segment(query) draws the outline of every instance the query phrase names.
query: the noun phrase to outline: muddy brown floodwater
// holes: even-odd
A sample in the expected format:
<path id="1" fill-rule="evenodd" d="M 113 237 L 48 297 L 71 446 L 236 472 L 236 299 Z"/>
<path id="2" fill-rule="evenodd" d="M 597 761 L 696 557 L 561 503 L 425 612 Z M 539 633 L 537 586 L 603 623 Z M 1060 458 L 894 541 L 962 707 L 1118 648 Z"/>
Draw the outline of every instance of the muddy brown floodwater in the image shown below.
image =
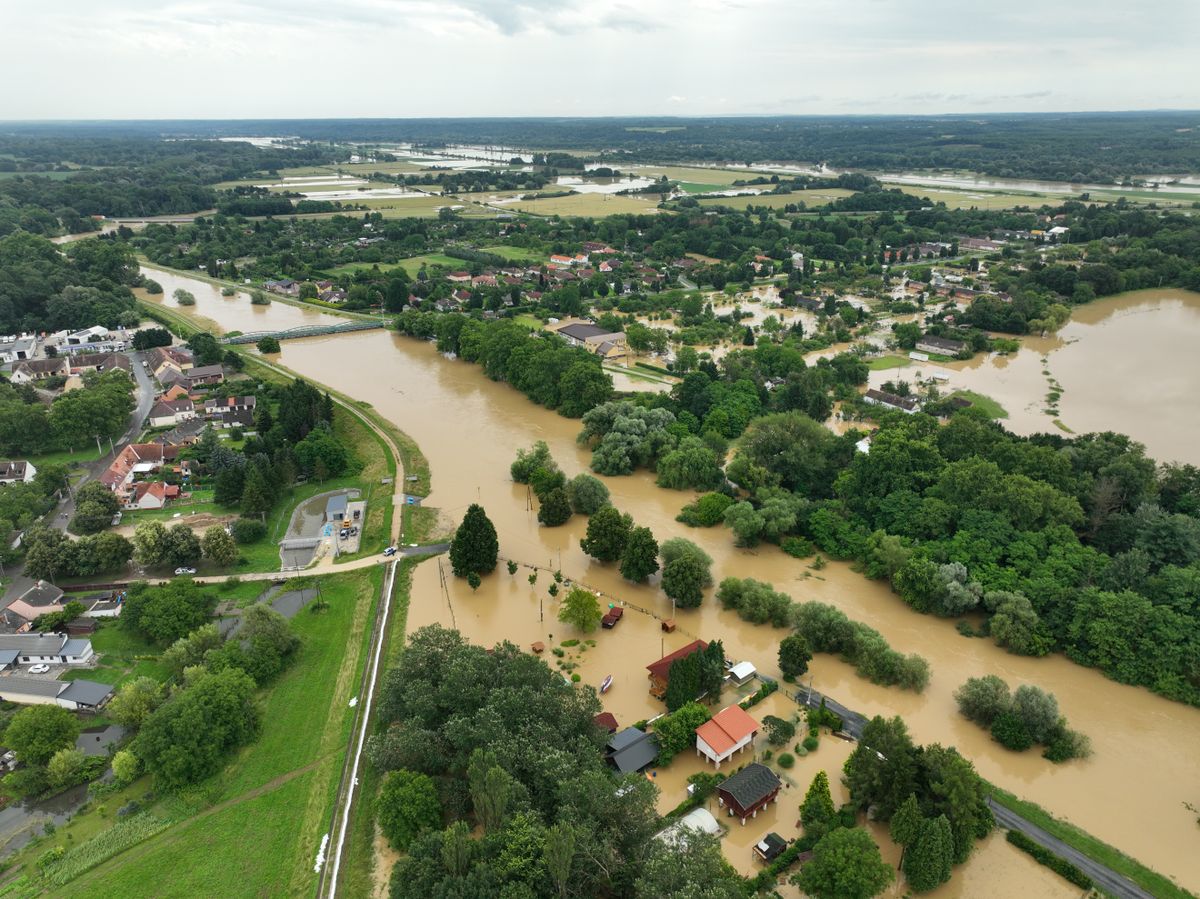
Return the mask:
<path id="1" fill-rule="evenodd" d="M 916 363 L 908 368 L 871 373 L 872 387 L 892 379 L 912 379 L 915 371 L 949 373 L 948 389 L 967 389 L 993 397 L 1010 413 L 1004 426 L 1021 435 L 1047 431 L 1061 433 L 1053 422 L 1056 417 L 1075 433 L 1110 430 L 1124 433 L 1145 444 L 1149 454 L 1157 460 L 1200 464 L 1200 364 L 1195 349 L 1200 343 L 1200 294 L 1176 289 L 1134 291 L 1076 307 L 1069 322 L 1053 338 L 1023 338 L 1021 351 L 1010 356 L 981 355 L 969 361 L 944 364 Z M 1057 416 L 1046 414 L 1046 397 L 1051 388 L 1044 369 L 1062 385 Z"/>
<path id="2" fill-rule="evenodd" d="M 918 742 L 954 745 L 989 779 L 1084 828 L 1193 890 L 1200 890 L 1200 831 L 1185 803 L 1200 804 L 1200 710 L 1167 701 L 1142 689 L 1121 685 L 1057 656 L 1037 660 L 1009 655 L 986 640 L 963 638 L 950 622 L 914 613 L 884 586 L 867 580 L 837 562 L 816 573 L 772 547 L 738 550 L 725 529 L 688 529 L 673 519 L 694 494 L 663 490 L 644 472 L 628 477 L 604 478 L 615 504 L 659 537 L 687 536 L 714 557 L 713 577 L 753 577 L 770 582 L 799 601 L 822 600 L 879 630 L 897 651 L 919 653 L 929 661 L 934 677 L 923 695 L 872 685 L 836 659 L 820 654 L 810 666 L 814 686 L 865 714 L 902 715 Z M 753 661 L 766 674 L 778 676 L 776 653 L 783 631 L 743 623 L 708 597 L 701 609 L 678 612 L 679 630 L 665 636 L 651 616 L 670 617 L 671 605 L 656 584 L 631 586 L 610 566 L 594 562 L 578 547 L 587 521 L 578 515 L 562 528 L 541 528 L 528 504 L 526 487 L 511 483 L 508 468 L 518 449 L 544 439 L 568 477 L 587 469 L 589 455 L 575 444 L 579 423 L 533 405 L 508 386 L 487 380 L 476 365 L 443 359 L 432 345 L 387 332 L 372 331 L 285 342 L 281 362 L 292 370 L 372 405 L 417 441 L 431 465 L 433 493 L 427 501 L 458 520 L 471 502 L 481 502 L 498 529 L 502 556 L 553 569 L 632 606 L 616 629 L 588 635 L 597 645 L 568 653 L 582 682 L 594 686 L 611 673 L 615 684 L 602 701 L 624 726 L 663 710 L 648 696 L 645 665 L 696 637 L 723 640 L 728 658 Z M 435 621 L 455 626 L 479 644 L 509 639 L 526 648 L 537 639 L 556 647 L 564 638 L 581 637 L 555 619 L 556 606 L 545 591 L 551 576 L 543 570 L 532 588 L 525 567 L 512 577 L 500 566 L 475 593 L 448 573 L 443 589 L 436 560 L 416 568 L 409 619 L 410 629 Z M 1091 736 L 1096 751 L 1091 759 L 1055 766 L 1034 752 L 1009 753 L 957 713 L 952 693 L 966 678 L 996 673 L 1014 686 L 1031 682 L 1053 691 L 1072 726 Z M 985 896 L 978 869 L 1002 870 L 1032 895 L 1060 895 L 1059 885 L 1038 874 L 1005 845 L 988 844 L 949 888 Z M 683 772 L 694 770 L 681 757 L 663 777 L 663 808 L 679 802 Z M 837 753 L 835 742 L 826 736 L 817 755 L 798 761 L 793 778 L 807 786 L 815 761 Z M 286 327 L 271 318 L 301 311 L 273 303 L 259 327 Z M 237 328 L 221 316 L 189 281 L 199 301 L 195 311 Z M 779 805 L 790 819 L 801 796 L 792 795 Z M 739 841 L 726 849 L 735 865 L 744 867 Z M 837 763 L 829 766 L 836 783 Z"/>

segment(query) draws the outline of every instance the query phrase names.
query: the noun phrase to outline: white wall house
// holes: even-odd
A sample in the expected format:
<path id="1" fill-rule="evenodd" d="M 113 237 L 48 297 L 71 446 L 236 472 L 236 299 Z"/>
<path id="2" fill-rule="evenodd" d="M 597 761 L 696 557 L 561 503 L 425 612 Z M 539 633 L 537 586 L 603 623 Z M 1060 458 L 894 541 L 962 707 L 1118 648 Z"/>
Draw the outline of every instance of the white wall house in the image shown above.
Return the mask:
<path id="1" fill-rule="evenodd" d="M 697 744 L 697 754 L 713 762 L 718 769 L 722 763 L 752 744 L 753 740 L 759 729 L 759 724 L 743 709 L 736 704 L 719 712 L 711 719 L 696 730 Z"/>
<path id="2" fill-rule="evenodd" d="M 16 650 L 16 663 L 25 665 L 40 664 L 78 665 L 87 663 L 95 653 L 89 640 L 69 637 L 63 634 L 13 634 L 0 636 L 0 651 Z"/>

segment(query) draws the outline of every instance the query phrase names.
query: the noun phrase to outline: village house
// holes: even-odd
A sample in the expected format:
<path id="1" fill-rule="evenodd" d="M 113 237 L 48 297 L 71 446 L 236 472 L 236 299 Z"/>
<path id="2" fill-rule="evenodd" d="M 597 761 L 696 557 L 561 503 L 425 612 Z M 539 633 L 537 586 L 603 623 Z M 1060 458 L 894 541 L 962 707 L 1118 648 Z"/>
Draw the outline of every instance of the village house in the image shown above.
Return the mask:
<path id="1" fill-rule="evenodd" d="M 923 335 L 916 343 L 915 348 L 920 351 L 951 356 L 964 351 L 968 346 L 964 341 L 930 335 Z"/>
<path id="2" fill-rule="evenodd" d="M 94 712 L 103 707 L 114 693 L 112 685 L 81 679 L 67 682 L 37 678 L 14 676 L 0 678 L 0 699 L 11 702 L 30 705 L 57 705 L 72 710 Z"/>
<path id="3" fill-rule="evenodd" d="M 22 460 L 12 460 L 10 461 L 0 461 L 0 485 L 22 482 L 29 482 L 33 480 L 38 470 L 32 463 Z"/>
<path id="4" fill-rule="evenodd" d="M 51 377 L 66 376 L 70 373 L 68 361 L 61 357 L 44 359 L 31 359 L 19 361 L 13 364 L 10 376 L 11 382 L 18 385 L 38 382 Z"/>
<path id="5" fill-rule="evenodd" d="M 751 746 L 760 726 L 744 709 L 735 704 L 720 711 L 696 730 L 697 755 L 707 758 L 719 770 L 721 763 Z"/>
<path id="6" fill-rule="evenodd" d="M 445 277 L 448 282 L 455 283 L 470 283 L 472 279 L 471 273 L 464 271 L 459 271 L 457 272 L 448 273 Z"/>
<path id="7" fill-rule="evenodd" d="M 190 387 L 205 386 L 222 383 L 224 379 L 224 370 L 222 364 L 215 364 L 196 367 L 187 372 L 187 379 Z"/>
<path id="8" fill-rule="evenodd" d="M 657 758 L 659 753 L 658 739 L 656 735 L 645 732 L 636 727 L 630 727 L 610 737 L 606 745 L 606 760 L 622 774 L 637 772 L 652 764 Z"/>
<path id="9" fill-rule="evenodd" d="M 920 409 L 920 404 L 915 398 L 898 396 L 898 395 L 875 389 L 870 389 L 864 395 L 864 402 L 873 405 L 880 405 L 899 410 L 911 415 Z"/>
<path id="10" fill-rule="evenodd" d="M 15 634 L 28 632 L 37 618 L 42 615 L 60 612 L 63 608 L 63 591 L 52 584 L 39 580 L 0 610 L 0 633 Z"/>
<path id="11" fill-rule="evenodd" d="M 748 818 L 756 817 L 758 810 L 765 808 L 771 801 L 776 801 L 783 782 L 770 768 L 754 761 L 724 781 L 717 787 L 718 803 L 719 807 L 726 809 L 728 814 L 739 818 L 744 826 Z"/>
<path id="12" fill-rule="evenodd" d="M 299 283 L 291 279 L 282 279 L 280 280 L 269 280 L 265 282 L 263 286 L 268 291 L 280 295 L 292 297 L 299 297 L 300 287 Z"/>
<path id="13" fill-rule="evenodd" d="M 613 332 L 594 324 L 577 322 L 561 326 L 555 332 L 565 338 L 571 346 L 580 346 L 604 358 L 616 358 L 626 355 L 626 338 L 624 332 Z"/>
<path id="14" fill-rule="evenodd" d="M 498 284 L 497 279 L 494 275 L 488 274 L 484 274 L 475 276 L 470 280 L 473 287 L 494 287 Z"/>
<path id="15" fill-rule="evenodd" d="M 165 427 L 174 426 L 183 421 L 189 420 L 196 417 L 194 404 L 190 397 L 185 395 L 172 400 L 160 400 L 150 409 L 149 418 L 152 427 Z"/>
<path id="16" fill-rule="evenodd" d="M 160 481 L 142 482 L 134 484 L 124 508 L 134 510 L 154 510 L 164 508 L 169 500 L 177 498 L 180 494 L 180 488 L 176 485 L 169 484 Z"/>
<path id="17" fill-rule="evenodd" d="M 153 473 L 161 469 L 163 465 L 173 461 L 177 458 L 180 447 L 176 445 L 162 445 L 154 443 L 129 444 L 121 451 L 110 465 L 99 477 L 99 481 L 123 499 L 130 494 L 136 476 Z"/>
<path id="18" fill-rule="evenodd" d="M 64 634 L 25 634 L 0 635 L 0 669 L 17 665 L 47 664 L 74 665 L 86 664 L 94 654 L 91 642 L 85 639 L 73 639 Z"/>
<path id="19" fill-rule="evenodd" d="M 708 645 L 705 641 L 698 639 L 646 666 L 649 673 L 650 687 L 650 692 L 656 699 L 661 699 L 665 696 L 669 681 L 669 674 L 671 666 L 676 660 L 684 658 L 694 653 L 707 649 Z"/>
<path id="20" fill-rule="evenodd" d="M 72 347 L 83 346 L 98 343 L 105 342 L 110 339 L 110 332 L 105 328 L 101 326 L 94 326 L 86 329 L 68 334 L 65 341 L 66 345 Z"/>
<path id="21" fill-rule="evenodd" d="M 121 353 L 110 352 L 108 353 L 87 353 L 70 356 L 68 362 L 71 374 L 79 374 L 92 371 L 100 373 L 116 368 L 120 368 L 127 372 L 131 372 L 131 364 L 129 358 Z"/>
<path id="22" fill-rule="evenodd" d="M 345 302 L 347 298 L 347 292 L 339 288 L 332 288 L 321 291 L 318 295 L 318 299 L 325 303 L 340 304 Z"/>
<path id="23" fill-rule="evenodd" d="M 220 398 L 209 399 L 204 402 L 204 411 L 207 416 L 217 416 L 235 412 L 247 411 L 253 413 L 256 408 L 257 401 L 255 396 L 232 396 Z"/>
<path id="24" fill-rule="evenodd" d="M 586 241 L 582 243 L 581 248 L 586 254 L 615 254 L 617 251 L 612 247 L 602 243 L 591 241 Z"/>

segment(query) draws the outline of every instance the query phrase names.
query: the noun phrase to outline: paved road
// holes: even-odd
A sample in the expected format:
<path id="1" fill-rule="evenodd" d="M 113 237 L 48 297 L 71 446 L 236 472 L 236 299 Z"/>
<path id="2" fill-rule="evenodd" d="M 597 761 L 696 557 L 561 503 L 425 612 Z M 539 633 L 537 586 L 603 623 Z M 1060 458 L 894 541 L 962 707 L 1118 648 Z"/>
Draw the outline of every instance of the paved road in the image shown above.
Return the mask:
<path id="1" fill-rule="evenodd" d="M 1153 899 L 1152 895 L 1123 876 L 1070 846 L 1018 814 L 999 804 L 989 797 L 987 803 L 1000 826 L 1021 832 L 1040 845 L 1073 864 L 1088 875 L 1102 890 L 1120 899 Z M 827 696 L 813 690 L 802 688 L 793 695 L 801 705 L 818 706 L 823 697 L 827 707 L 843 718 L 843 730 L 857 739 L 861 739 L 863 729 L 868 719 Z"/>
<path id="2" fill-rule="evenodd" d="M 1153 899 L 1152 895 L 1126 878 L 1087 856 L 998 803 L 989 797 L 987 801 L 998 823 L 1003 827 L 1021 832 L 1040 845 L 1073 864 L 1089 876 L 1099 888 L 1118 899 Z"/>

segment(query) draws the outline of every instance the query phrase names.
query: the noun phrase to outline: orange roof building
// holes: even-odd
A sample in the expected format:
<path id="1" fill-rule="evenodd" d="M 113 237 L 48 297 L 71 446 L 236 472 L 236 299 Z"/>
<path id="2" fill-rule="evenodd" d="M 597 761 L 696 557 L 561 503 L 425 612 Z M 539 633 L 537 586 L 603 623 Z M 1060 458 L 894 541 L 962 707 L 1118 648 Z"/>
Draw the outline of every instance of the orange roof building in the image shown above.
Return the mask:
<path id="1" fill-rule="evenodd" d="M 664 656 L 657 661 L 646 666 L 649 673 L 649 678 L 651 682 L 650 693 L 660 699 L 665 695 L 669 679 L 670 666 L 677 660 L 690 655 L 695 652 L 707 649 L 708 645 L 705 641 L 695 640 L 687 645 Z"/>
<path id="2" fill-rule="evenodd" d="M 751 745 L 760 725 L 743 709 L 736 704 L 722 710 L 696 730 L 697 746 L 697 754 L 708 758 L 719 769 L 721 763 Z"/>

